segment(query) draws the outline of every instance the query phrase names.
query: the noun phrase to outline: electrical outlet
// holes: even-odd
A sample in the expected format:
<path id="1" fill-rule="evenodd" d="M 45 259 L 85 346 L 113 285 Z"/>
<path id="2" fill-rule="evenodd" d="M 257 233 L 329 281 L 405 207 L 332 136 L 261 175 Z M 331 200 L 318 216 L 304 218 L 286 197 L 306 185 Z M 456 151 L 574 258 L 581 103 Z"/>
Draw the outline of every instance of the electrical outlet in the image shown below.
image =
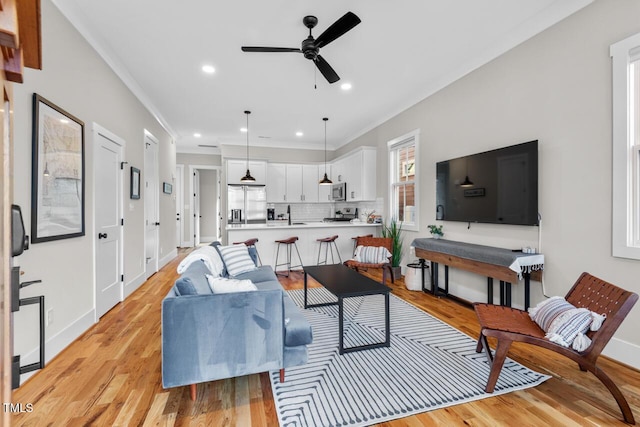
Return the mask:
<path id="1" fill-rule="evenodd" d="M 53 318 L 54 320 L 53 313 L 53 308 L 49 308 L 51 309 L 47 310 L 46 322 L 46 326 L 48 326 L 53 323 Z"/>

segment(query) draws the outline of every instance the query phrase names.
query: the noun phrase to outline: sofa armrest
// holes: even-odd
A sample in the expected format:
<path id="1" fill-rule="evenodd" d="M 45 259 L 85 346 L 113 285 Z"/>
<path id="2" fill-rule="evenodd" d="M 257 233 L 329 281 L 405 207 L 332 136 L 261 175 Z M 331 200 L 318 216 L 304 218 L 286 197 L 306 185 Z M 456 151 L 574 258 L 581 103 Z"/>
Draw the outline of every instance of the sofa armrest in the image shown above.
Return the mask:
<path id="1" fill-rule="evenodd" d="M 162 370 L 163 384 L 165 388 L 221 379 L 283 368 L 284 324 L 283 291 L 280 289 L 220 294 L 198 295 L 174 297 L 169 295 L 163 300 L 162 313 Z"/>

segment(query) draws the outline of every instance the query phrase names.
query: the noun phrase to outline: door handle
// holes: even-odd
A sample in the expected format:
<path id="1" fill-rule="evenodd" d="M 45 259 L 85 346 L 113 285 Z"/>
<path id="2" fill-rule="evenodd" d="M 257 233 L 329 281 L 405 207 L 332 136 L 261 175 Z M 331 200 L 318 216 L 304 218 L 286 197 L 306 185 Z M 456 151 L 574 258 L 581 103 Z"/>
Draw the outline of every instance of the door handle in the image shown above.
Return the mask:
<path id="1" fill-rule="evenodd" d="M 98 236 L 99 239 L 107 238 L 108 237 L 107 233 L 99 233 Z"/>
<path id="2" fill-rule="evenodd" d="M 159 226 L 160 224 L 160 222 L 155 222 L 154 224 L 155 226 Z"/>

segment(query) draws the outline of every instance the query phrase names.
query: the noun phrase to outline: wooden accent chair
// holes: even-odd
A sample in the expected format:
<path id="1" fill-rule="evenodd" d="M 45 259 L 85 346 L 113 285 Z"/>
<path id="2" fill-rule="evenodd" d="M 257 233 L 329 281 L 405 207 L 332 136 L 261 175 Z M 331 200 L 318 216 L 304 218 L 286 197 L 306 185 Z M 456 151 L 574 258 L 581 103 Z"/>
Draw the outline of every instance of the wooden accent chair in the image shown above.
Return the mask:
<path id="1" fill-rule="evenodd" d="M 591 340 L 590 346 L 581 352 L 554 343 L 545 338 L 545 333 L 530 317 L 528 312 L 508 307 L 482 303 L 474 303 L 474 309 L 479 320 L 481 330 L 476 351 L 480 353 L 484 347 L 491 367 L 489 378 L 485 389 L 488 394 L 493 392 L 508 351 L 512 342 L 522 342 L 539 346 L 556 352 L 576 362 L 582 371 L 590 371 L 606 386 L 617 402 L 622 412 L 625 422 L 635 424 L 632 412 L 624 396 L 614 383 L 595 363 L 601 352 L 638 299 L 638 295 L 620 288 L 585 272 L 579 278 L 565 297 L 566 301 L 579 308 L 585 308 L 600 314 L 606 314 L 606 319 L 598 331 L 590 331 L 586 334 Z M 492 354 L 486 337 L 493 337 L 497 339 L 496 354 Z"/>
<path id="2" fill-rule="evenodd" d="M 390 261 L 391 257 L 390 256 L 388 262 L 376 264 L 359 262 L 353 259 L 347 260 L 343 264 L 358 271 L 361 269 L 377 268 L 383 270 L 383 275 L 382 284 L 386 284 L 387 271 L 388 271 L 393 284 L 395 279 L 394 276 Z M 392 238 L 375 237 L 365 236 L 356 237 L 356 246 L 362 246 L 385 247 L 392 254 Z"/>

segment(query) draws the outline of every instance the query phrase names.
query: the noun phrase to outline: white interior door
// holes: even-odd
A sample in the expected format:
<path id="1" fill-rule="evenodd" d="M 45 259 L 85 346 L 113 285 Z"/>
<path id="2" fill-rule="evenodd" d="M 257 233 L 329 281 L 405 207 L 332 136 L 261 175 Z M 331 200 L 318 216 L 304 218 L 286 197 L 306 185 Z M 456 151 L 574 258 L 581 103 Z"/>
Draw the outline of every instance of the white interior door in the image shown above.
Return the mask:
<path id="1" fill-rule="evenodd" d="M 201 216 L 200 209 L 200 174 L 198 170 L 194 170 L 193 176 L 194 200 L 194 246 L 198 246 L 200 243 L 200 220 Z"/>
<path id="2" fill-rule="evenodd" d="M 144 189 L 145 207 L 145 267 L 146 279 L 158 271 L 159 220 L 159 195 L 158 172 L 158 142 L 154 137 L 145 132 L 145 165 L 143 173 L 145 185 Z"/>
<path id="3" fill-rule="evenodd" d="M 123 261 L 122 242 L 122 175 L 121 164 L 124 141 L 95 124 L 93 129 L 95 176 L 95 219 L 96 229 L 95 248 L 96 280 L 96 318 L 99 318 L 123 299 L 122 259 Z"/>
<path id="4" fill-rule="evenodd" d="M 183 185 L 184 165 L 176 165 L 176 172 L 175 190 L 176 210 L 176 246 L 181 247 L 183 242 L 184 218 L 184 214 Z"/>

